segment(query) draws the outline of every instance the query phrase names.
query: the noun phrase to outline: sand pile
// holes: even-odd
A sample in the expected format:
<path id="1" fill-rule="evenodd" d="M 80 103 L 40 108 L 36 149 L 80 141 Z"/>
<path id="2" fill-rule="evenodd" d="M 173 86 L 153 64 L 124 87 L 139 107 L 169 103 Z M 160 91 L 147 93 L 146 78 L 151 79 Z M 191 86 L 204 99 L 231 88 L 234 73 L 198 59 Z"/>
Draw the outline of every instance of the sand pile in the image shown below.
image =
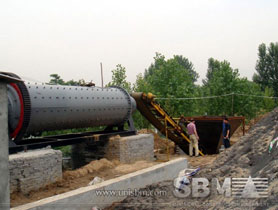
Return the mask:
<path id="1" fill-rule="evenodd" d="M 156 133 L 152 130 L 148 129 L 143 129 L 137 132 L 140 133 L 149 133 L 153 134 L 154 138 L 154 149 L 155 153 L 162 154 L 166 154 L 167 152 L 167 146 L 169 150 L 169 154 L 174 154 L 175 152 L 175 144 L 174 142 L 170 140 L 166 140 L 166 139 L 161 137 Z"/>
<path id="2" fill-rule="evenodd" d="M 111 169 L 115 167 L 116 165 L 115 163 L 103 158 L 103 159 L 91 161 L 90 163 L 79 169 L 71 171 L 67 171 L 63 173 L 63 178 L 66 179 L 73 179 L 85 176 L 88 174 L 90 174 L 96 172 L 100 172 L 107 169 Z"/>
<path id="3" fill-rule="evenodd" d="M 218 178 L 220 181 L 227 177 L 238 178 L 247 178 L 251 176 L 254 178 L 268 178 L 269 185 L 267 198 L 238 198 L 230 197 L 228 198 L 223 195 L 210 195 L 205 198 L 194 198 L 190 197 L 184 198 L 178 198 L 173 195 L 173 181 L 165 181 L 145 188 L 145 190 L 167 191 L 168 193 L 166 197 L 159 196 L 127 198 L 120 204 L 112 207 L 114 209 L 200 209 L 278 209 L 277 194 L 278 196 L 278 147 L 274 147 L 271 153 L 268 152 L 268 148 L 271 141 L 278 136 L 278 108 L 277 108 L 263 118 L 250 129 L 249 132 L 230 148 L 219 155 L 215 161 L 201 169 L 197 176 L 200 177 L 206 177 L 209 181 L 213 178 Z"/>

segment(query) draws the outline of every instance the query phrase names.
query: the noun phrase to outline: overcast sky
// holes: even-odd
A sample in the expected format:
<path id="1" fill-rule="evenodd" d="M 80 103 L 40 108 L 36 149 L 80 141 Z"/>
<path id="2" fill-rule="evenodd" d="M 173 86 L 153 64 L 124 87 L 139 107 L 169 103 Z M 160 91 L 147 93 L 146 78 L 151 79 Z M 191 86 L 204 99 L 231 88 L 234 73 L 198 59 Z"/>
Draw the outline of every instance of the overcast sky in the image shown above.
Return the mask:
<path id="1" fill-rule="evenodd" d="M 278 41 L 278 1 L 272 0 L 159 0 L 114 0 L 108 1 L 99 0 L 1 0 L 0 5 L 0 71 L 10 71 L 35 81 L 48 82 L 50 74 L 57 73 L 65 80 L 85 78 L 86 82 L 92 80 L 100 86 L 100 62 L 103 62 L 105 84 L 111 80 L 111 71 L 118 63 L 126 67 L 128 80 L 134 82 L 138 73 L 142 73 L 153 61 L 156 52 L 160 52 L 169 58 L 175 55 L 183 55 L 193 62 L 195 69 L 200 75 L 199 81 L 205 77 L 208 58 L 212 57 L 221 60 L 227 59 L 234 68 L 238 68 L 241 75 L 251 79 L 254 72 L 258 45 L 263 42 L 267 44 Z"/>

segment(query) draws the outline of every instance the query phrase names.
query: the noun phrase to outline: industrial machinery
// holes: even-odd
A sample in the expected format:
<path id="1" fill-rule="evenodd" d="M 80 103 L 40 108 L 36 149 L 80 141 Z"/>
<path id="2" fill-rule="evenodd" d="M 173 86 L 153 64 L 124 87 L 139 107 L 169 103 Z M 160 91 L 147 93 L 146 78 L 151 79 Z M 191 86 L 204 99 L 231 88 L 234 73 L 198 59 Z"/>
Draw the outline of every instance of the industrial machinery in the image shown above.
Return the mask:
<path id="1" fill-rule="evenodd" d="M 185 130 L 182 129 L 178 123 L 177 119 L 171 117 L 161 106 L 155 99 L 155 96 L 150 93 L 132 93 L 132 97 L 136 100 L 137 108 L 144 117 L 156 128 L 164 135 L 168 138 L 175 142 L 175 144 L 181 148 L 184 152 L 188 153 L 190 140 Z M 219 149 L 222 144 L 222 125 L 223 117 L 211 116 L 201 116 L 197 117 L 186 117 L 187 123 L 190 119 L 194 119 L 198 132 L 200 138 L 199 143 L 199 151 L 200 155 L 209 154 L 215 154 L 219 152 Z M 240 116 L 234 117 L 228 117 L 231 125 L 231 137 L 233 134 L 242 123 L 243 126 L 243 136 L 244 134 L 245 122 L 245 118 Z"/>
<path id="2" fill-rule="evenodd" d="M 58 130 L 74 128 L 81 128 L 101 126 L 106 126 L 106 131 L 113 130 L 113 127 L 117 127 L 119 131 L 123 130 L 125 121 L 129 123 L 130 129 L 134 130 L 131 115 L 136 110 L 136 101 L 129 95 L 127 91 L 119 87 L 112 87 L 102 88 L 98 87 L 50 85 L 19 83 L 10 83 L 8 86 L 8 121 L 10 138 L 17 144 L 22 140 L 24 136 L 36 135 L 44 131 Z M 14 74 L 8 73 L 4 74 L 15 76 Z"/>
<path id="3" fill-rule="evenodd" d="M 85 86 L 72 86 L 33 84 L 22 83 L 8 83 L 8 120 L 10 140 L 10 150 L 17 151 L 29 148 L 40 148 L 48 145 L 55 146 L 60 146 L 72 144 L 77 144 L 84 140 L 105 139 L 110 136 L 115 135 L 132 135 L 136 134 L 131 115 L 137 108 L 146 119 L 164 135 L 176 143 L 184 152 L 188 153 L 188 145 L 190 141 L 187 134 L 178 124 L 160 105 L 152 94 L 138 93 L 133 93 L 131 97 L 127 91 L 119 87 L 112 87 L 102 88 L 93 86 L 89 87 Z M 200 155 L 217 153 L 221 145 L 222 125 L 222 117 L 205 117 L 195 117 L 200 139 Z M 89 132 L 73 133 L 62 135 L 42 137 L 38 137 L 44 131 L 61 130 L 65 129 L 78 128 L 96 127 L 105 125 L 104 129 L 94 132 Z M 229 117 L 232 127 L 231 135 L 244 121 L 244 117 Z M 0 72 L 5 75 L 15 77 L 20 79 L 18 76 L 11 73 Z M 126 122 L 128 123 L 128 130 L 123 129 Z M 34 138 L 30 138 L 30 136 L 38 136 Z"/>

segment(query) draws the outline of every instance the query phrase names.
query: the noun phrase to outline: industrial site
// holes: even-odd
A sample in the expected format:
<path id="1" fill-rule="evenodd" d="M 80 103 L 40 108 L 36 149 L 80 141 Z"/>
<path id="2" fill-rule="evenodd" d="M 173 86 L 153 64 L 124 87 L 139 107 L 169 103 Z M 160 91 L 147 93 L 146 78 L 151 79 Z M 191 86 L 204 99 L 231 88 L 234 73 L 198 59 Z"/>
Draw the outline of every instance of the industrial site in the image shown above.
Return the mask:
<path id="1" fill-rule="evenodd" d="M 8 131 L 5 143 L 7 147 L 2 146 L 3 152 L 9 153 L 8 170 L 5 170 L 7 183 L 11 208 L 15 210 L 32 209 L 180 209 L 203 208 L 221 209 L 223 205 L 230 209 L 242 207 L 246 202 L 239 202 L 245 191 L 241 186 L 241 191 L 229 193 L 225 186 L 227 177 L 239 178 L 264 177 L 267 181 L 267 197 L 259 195 L 262 184 L 254 185 L 257 195 L 247 194 L 249 207 L 266 205 L 271 209 L 276 209 L 277 177 L 277 132 L 276 126 L 278 118 L 276 109 L 249 122 L 246 127 L 245 117 L 202 116 L 173 118 L 157 101 L 153 94 L 136 92 L 129 94 L 125 89 L 118 87 L 71 86 L 24 83 L 16 74 L 1 72 L 2 89 L 1 96 L 3 111 L 6 103 L 6 112 L 2 112 L 2 128 L 1 135 Z M 211 180 L 218 178 L 220 183 L 215 194 L 201 195 L 208 189 L 213 190 L 213 185 L 198 189 L 186 195 L 183 186 L 195 186 L 193 180 L 199 177 Z M 132 116 L 136 109 L 152 125 L 153 129 L 136 130 Z M 95 127 L 95 131 L 67 132 L 66 134 L 41 136 L 42 131 L 47 131 L 82 128 Z M 231 147 L 223 148 L 223 127 L 225 119 L 229 122 Z M 197 147 L 193 144 L 195 156 L 190 149 L 192 138 L 189 127 L 192 122 L 197 129 L 199 139 Z M 69 146 L 71 149 L 68 156 L 62 149 Z"/>
<path id="2" fill-rule="evenodd" d="M 161 1 L 149 0 L 132 1 L 128 0 L 106 1 L 80 0 L 14 0 L 0 2 L 0 203 L 0 210 L 205 210 L 278 210 L 278 26 L 278 1 L 235 0 L 231 1 L 217 0 L 165 0 Z"/>

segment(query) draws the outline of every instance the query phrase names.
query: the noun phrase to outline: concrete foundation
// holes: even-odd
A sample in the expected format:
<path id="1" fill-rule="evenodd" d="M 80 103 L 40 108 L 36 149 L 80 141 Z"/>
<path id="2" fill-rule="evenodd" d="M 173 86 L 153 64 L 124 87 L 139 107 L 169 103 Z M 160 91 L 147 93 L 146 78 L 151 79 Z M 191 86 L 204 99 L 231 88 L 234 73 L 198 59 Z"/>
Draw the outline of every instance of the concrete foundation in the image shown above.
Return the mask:
<path id="1" fill-rule="evenodd" d="M 58 150 L 48 149 L 41 149 L 43 150 L 38 150 L 26 152 L 15 154 L 9 156 L 10 185 L 10 189 L 11 193 L 17 191 L 22 192 L 26 194 L 32 190 L 36 190 L 48 184 L 50 184 L 62 178 L 62 152 Z"/>
<path id="2" fill-rule="evenodd" d="M 7 91 L 7 87 L 6 83 L 2 83 L 0 80 L 0 209 L 3 210 L 9 209 L 10 205 L 9 182 L 8 158 L 9 153 L 8 148 L 8 139 L 9 141 L 8 134 L 8 108 Z"/>
<path id="3" fill-rule="evenodd" d="M 124 193 L 118 193 L 122 192 L 138 190 L 147 186 L 151 184 L 166 180 L 172 180 L 176 178 L 179 172 L 183 169 L 187 168 L 187 160 L 184 158 L 180 158 L 164 163 L 129 174 L 114 179 L 108 180 L 92 186 L 85 187 L 62 194 L 31 203 L 13 208 L 13 210 L 25 210 L 29 209 L 36 210 L 64 210 L 62 209 L 69 210 L 91 210 L 95 206 L 102 208 L 110 206 L 114 202 L 123 200 L 126 196 Z M 104 195 L 99 192 L 113 192 L 116 194 L 110 195 Z M 171 191 L 166 193 L 172 193 Z"/>
<path id="4" fill-rule="evenodd" d="M 136 135 L 124 137 L 117 136 L 113 137 L 110 138 L 107 145 L 106 144 L 105 153 L 105 158 L 112 160 L 118 160 L 122 163 L 131 163 L 140 160 L 147 160 L 152 161 L 154 158 L 154 138 L 152 134 L 138 134 L 140 135 Z"/>
<path id="5" fill-rule="evenodd" d="M 71 156 L 72 162 L 72 168 L 74 169 L 79 168 L 89 163 L 94 160 L 100 159 L 104 157 L 110 160 L 118 160 L 123 163 L 130 163 L 139 160 L 153 160 L 154 154 L 153 152 L 154 148 L 154 139 L 152 134 L 140 134 L 138 135 L 129 136 L 125 137 L 115 136 L 105 140 L 92 142 L 86 141 L 82 143 L 76 145 L 72 145 L 72 152 Z"/>

